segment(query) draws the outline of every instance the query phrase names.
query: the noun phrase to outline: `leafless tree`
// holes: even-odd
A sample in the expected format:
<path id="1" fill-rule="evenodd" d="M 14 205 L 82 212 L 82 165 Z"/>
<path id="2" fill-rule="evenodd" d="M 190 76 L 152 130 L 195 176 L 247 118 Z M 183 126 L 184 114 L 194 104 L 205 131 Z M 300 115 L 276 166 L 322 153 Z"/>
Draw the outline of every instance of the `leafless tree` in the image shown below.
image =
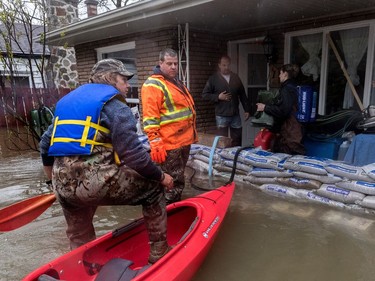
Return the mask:
<path id="1" fill-rule="evenodd" d="M 40 137 L 40 132 L 31 122 L 26 104 L 25 97 L 21 92 L 26 90 L 20 87 L 20 82 L 19 77 L 27 73 L 30 80 L 27 86 L 31 91 L 32 97 L 31 103 L 34 108 L 40 108 L 43 104 L 43 99 L 42 95 L 38 93 L 38 88 L 46 88 L 45 73 L 46 64 L 48 56 L 48 48 L 43 42 L 43 38 L 46 31 L 46 9 L 44 1 L 28 1 L 16 0 L 14 1 L 0 1 L 0 57 L 1 75 L 0 103 L 4 113 L 8 135 L 8 139 L 10 146 L 16 149 L 36 149 L 37 145 L 36 143 Z M 36 42 L 38 35 L 42 43 Z"/>

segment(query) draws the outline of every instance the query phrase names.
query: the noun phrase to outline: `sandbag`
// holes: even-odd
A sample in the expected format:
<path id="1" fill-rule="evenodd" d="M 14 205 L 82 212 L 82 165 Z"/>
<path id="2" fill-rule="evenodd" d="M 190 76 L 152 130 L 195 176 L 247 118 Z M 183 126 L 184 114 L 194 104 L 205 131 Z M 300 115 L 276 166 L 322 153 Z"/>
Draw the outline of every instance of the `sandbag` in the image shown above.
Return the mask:
<path id="1" fill-rule="evenodd" d="M 229 175 L 231 174 L 233 169 L 232 167 L 221 164 L 214 166 L 216 171 L 217 171 L 228 174 Z M 248 174 L 248 172 L 240 169 L 236 169 L 235 174 L 246 175 Z"/>
<path id="2" fill-rule="evenodd" d="M 318 189 L 322 184 L 322 183 L 316 180 L 312 179 L 299 178 L 293 177 L 289 177 L 291 178 L 276 178 L 276 182 L 282 185 L 289 186 L 287 187 L 292 187 L 300 189 Z"/>
<path id="3" fill-rule="evenodd" d="M 134 118 L 136 122 L 137 134 L 140 135 L 144 134 L 141 127 L 141 120 L 138 108 L 138 106 L 134 106 L 130 108 L 134 117 Z"/>
<path id="4" fill-rule="evenodd" d="M 323 204 L 337 207 L 344 208 L 347 206 L 344 203 L 333 200 L 326 197 L 321 196 L 314 193 L 314 191 L 306 190 L 302 189 L 298 189 L 296 192 L 296 196 L 301 199 L 305 199 L 309 201 L 317 202 Z"/>
<path id="5" fill-rule="evenodd" d="M 322 183 L 331 184 L 341 181 L 342 181 L 342 178 L 331 174 L 323 175 L 312 174 L 303 172 L 293 172 L 293 174 L 295 177 L 316 180 Z"/>
<path id="6" fill-rule="evenodd" d="M 190 148 L 190 150 L 189 154 L 192 155 L 196 154 L 200 152 L 204 146 L 202 145 L 192 144 Z"/>
<path id="7" fill-rule="evenodd" d="M 150 151 L 150 147 L 147 135 L 138 135 L 138 138 L 142 145 L 146 150 L 146 151 Z"/>
<path id="8" fill-rule="evenodd" d="M 264 184 L 260 186 L 257 188 L 271 195 L 279 197 L 286 197 L 295 198 L 297 197 L 296 190 L 292 188 L 280 185 L 274 184 Z"/>
<path id="9" fill-rule="evenodd" d="M 369 195 L 375 195 L 375 183 L 366 182 L 362 181 L 358 181 L 342 180 L 344 181 L 337 182 L 335 185 L 341 188 L 342 188 L 358 192 Z"/>
<path id="10" fill-rule="evenodd" d="M 375 209 L 375 196 L 366 196 L 362 201 L 358 202 L 359 205 L 363 207 L 368 208 Z"/>
<path id="11" fill-rule="evenodd" d="M 250 182 L 249 183 L 258 185 L 269 184 L 275 184 L 276 181 L 275 178 L 269 177 L 256 177 L 247 175 L 242 179 L 246 182 Z"/>
<path id="12" fill-rule="evenodd" d="M 209 168 L 209 164 L 200 160 L 192 158 L 188 160 L 186 166 L 187 166 L 195 170 L 203 172 L 208 173 Z"/>
<path id="13" fill-rule="evenodd" d="M 199 152 L 201 154 L 206 155 L 204 156 L 210 157 L 212 148 L 210 148 L 212 147 L 202 146 Z M 219 154 L 218 153 L 222 150 L 220 149 L 215 149 L 213 155 L 214 159 L 219 159 L 221 158 Z"/>
<path id="14" fill-rule="evenodd" d="M 325 166 L 327 163 L 322 160 L 312 157 L 300 157 L 302 156 L 294 157 L 296 156 L 289 158 L 284 164 L 284 169 L 290 169 L 296 171 L 300 171 L 308 173 L 311 173 L 319 175 L 327 175 L 327 169 L 326 171 Z"/>
<path id="15" fill-rule="evenodd" d="M 374 180 L 370 178 L 364 170 L 360 167 L 359 167 L 337 162 L 338 163 L 332 163 L 328 164 L 325 168 L 329 173 L 346 178 L 350 180 L 357 180 L 361 181 L 374 182 Z"/>
<path id="16" fill-rule="evenodd" d="M 291 156 L 289 154 L 279 153 L 272 153 L 267 151 L 256 149 L 253 150 L 248 152 L 244 158 L 244 162 L 255 167 L 274 169 L 278 170 L 282 170 L 284 169 L 282 165 L 279 165 L 287 158 Z"/>
<path id="17" fill-rule="evenodd" d="M 226 148 L 219 151 L 218 154 L 225 160 L 234 160 L 235 156 L 237 152 L 240 147 L 234 147 L 232 148 Z M 254 150 L 250 148 L 248 149 L 242 150 L 238 155 L 237 162 L 244 163 L 242 164 L 247 164 L 244 159 L 246 155 L 247 155 L 249 151 Z"/>
<path id="18" fill-rule="evenodd" d="M 248 173 L 252 170 L 253 167 L 249 165 L 244 164 L 237 162 L 236 165 L 236 173 L 238 169 L 239 170 L 243 171 L 247 174 Z M 230 167 L 232 170 L 234 163 L 234 162 L 230 160 L 225 160 L 221 162 L 225 165 L 223 166 Z"/>
<path id="19" fill-rule="evenodd" d="M 362 167 L 362 168 L 365 172 L 371 179 L 375 180 L 375 163 L 373 163 L 363 166 Z"/>
<path id="20" fill-rule="evenodd" d="M 293 175 L 293 173 L 289 170 L 279 170 L 267 168 L 254 167 L 249 173 L 251 176 L 260 177 L 292 177 Z"/>
<path id="21" fill-rule="evenodd" d="M 337 187 L 336 185 L 328 184 L 323 184 L 316 192 L 318 195 L 332 199 L 340 202 L 347 203 L 357 203 L 358 201 L 362 201 L 365 196 L 363 193 L 361 193 Z"/>

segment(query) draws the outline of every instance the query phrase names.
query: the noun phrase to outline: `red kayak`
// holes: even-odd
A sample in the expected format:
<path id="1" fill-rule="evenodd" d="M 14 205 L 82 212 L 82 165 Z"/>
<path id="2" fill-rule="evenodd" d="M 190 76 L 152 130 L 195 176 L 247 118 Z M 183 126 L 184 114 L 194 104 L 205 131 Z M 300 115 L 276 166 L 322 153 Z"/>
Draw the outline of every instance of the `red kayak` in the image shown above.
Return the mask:
<path id="1" fill-rule="evenodd" d="M 143 219 L 136 220 L 130 224 L 118 229 L 80 247 L 42 266 L 26 276 L 23 280 L 44 281 L 62 280 L 69 281 L 84 281 L 88 280 L 103 281 L 151 280 L 156 281 L 176 280 L 181 281 L 191 279 L 199 268 L 213 243 L 225 216 L 232 197 L 235 186 L 234 182 L 197 196 L 167 206 L 168 218 L 168 241 L 170 245 L 175 245 L 173 249 L 161 259 L 151 266 L 147 265 L 149 250 L 148 238 Z"/>

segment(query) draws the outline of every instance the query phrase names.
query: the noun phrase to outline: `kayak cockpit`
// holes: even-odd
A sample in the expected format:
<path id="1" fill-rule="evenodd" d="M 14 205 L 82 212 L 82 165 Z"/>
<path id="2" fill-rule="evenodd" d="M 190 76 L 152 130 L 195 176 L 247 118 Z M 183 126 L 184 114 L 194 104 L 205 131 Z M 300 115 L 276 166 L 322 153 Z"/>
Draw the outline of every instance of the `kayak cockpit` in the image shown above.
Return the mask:
<path id="1" fill-rule="evenodd" d="M 112 232 L 84 245 L 79 248 L 74 250 L 67 254 L 66 259 L 61 259 L 55 264 L 51 263 L 49 268 L 41 273 L 35 281 L 73 280 L 77 280 L 77 274 L 82 276 L 82 280 L 102 281 L 103 280 L 123 281 L 128 280 L 126 276 L 131 276 L 135 277 L 147 269 L 149 250 L 148 235 L 143 218 L 141 218 Z M 177 245 L 183 242 L 193 231 L 198 219 L 199 211 L 194 203 L 188 202 L 182 205 L 176 203 L 169 206 L 167 211 L 168 217 L 168 231 L 167 236 L 169 245 Z M 121 279 L 116 279 L 116 275 Z"/>

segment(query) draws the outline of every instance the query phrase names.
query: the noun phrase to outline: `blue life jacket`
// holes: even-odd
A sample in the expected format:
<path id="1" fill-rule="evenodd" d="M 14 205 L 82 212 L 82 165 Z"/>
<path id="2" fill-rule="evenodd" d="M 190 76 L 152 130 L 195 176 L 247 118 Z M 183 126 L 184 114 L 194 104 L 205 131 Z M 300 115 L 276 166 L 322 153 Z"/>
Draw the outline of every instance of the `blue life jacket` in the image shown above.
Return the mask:
<path id="1" fill-rule="evenodd" d="M 110 129 L 100 126 L 100 116 L 102 109 L 106 102 L 117 96 L 122 97 L 117 89 L 112 86 L 103 84 L 86 84 L 74 90 L 57 102 L 55 111 L 54 128 L 52 133 L 49 151 L 49 156 L 91 155 L 94 145 L 100 145 L 112 148 L 112 144 L 97 142 L 96 139 L 99 131 L 108 134 Z"/>

